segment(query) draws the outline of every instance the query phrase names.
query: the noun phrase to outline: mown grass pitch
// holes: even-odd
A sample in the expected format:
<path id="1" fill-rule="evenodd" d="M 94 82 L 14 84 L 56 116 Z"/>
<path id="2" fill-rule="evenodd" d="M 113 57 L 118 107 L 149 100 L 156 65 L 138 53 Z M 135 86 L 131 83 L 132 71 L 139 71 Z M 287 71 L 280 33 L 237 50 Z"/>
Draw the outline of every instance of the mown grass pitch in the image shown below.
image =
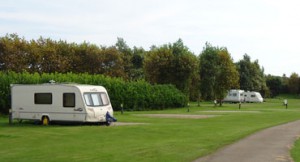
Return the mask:
<path id="1" fill-rule="evenodd" d="M 126 112 L 122 115 L 119 111 L 114 113 L 119 122 L 142 123 L 137 125 L 131 124 L 127 125 L 123 124 L 109 127 L 92 125 L 58 125 L 42 126 L 27 122 L 19 124 L 16 122 L 12 125 L 8 125 L 8 117 L 0 117 L 0 161 L 105 161 L 191 161 L 212 152 L 221 147 L 231 143 L 261 129 L 288 122 L 300 119 L 300 100 L 296 99 L 289 99 L 289 105 L 287 110 L 282 104 L 282 99 L 271 99 L 266 102 L 258 104 L 254 103 L 243 104 L 239 111 L 238 104 L 224 104 L 223 107 L 214 107 L 212 102 L 201 103 L 199 108 L 196 103 L 190 103 L 190 112 L 185 108 L 160 111 Z M 184 114 L 185 118 L 160 117 L 140 115 L 141 114 L 179 114 Z M 206 118 L 188 118 L 189 115 L 214 115 L 214 117 Z"/>
<path id="2" fill-rule="evenodd" d="M 295 162 L 300 162 L 300 136 L 299 138 L 295 143 L 295 144 L 291 151 L 292 158 L 293 158 Z"/>

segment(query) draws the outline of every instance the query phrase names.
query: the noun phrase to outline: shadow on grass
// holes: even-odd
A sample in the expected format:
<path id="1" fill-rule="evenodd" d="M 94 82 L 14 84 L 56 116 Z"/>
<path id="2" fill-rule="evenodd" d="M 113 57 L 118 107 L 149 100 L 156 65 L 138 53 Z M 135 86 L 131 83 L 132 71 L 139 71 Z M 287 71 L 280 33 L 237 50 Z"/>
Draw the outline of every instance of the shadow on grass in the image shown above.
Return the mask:
<path id="1" fill-rule="evenodd" d="M 9 123 L 8 117 L 6 118 L 2 116 L 0 119 L 0 126 L 3 127 L 24 127 L 41 126 L 45 127 L 50 126 L 109 126 L 105 123 L 101 123 L 97 122 L 93 123 L 75 122 L 71 122 L 61 121 L 57 122 L 55 121 L 49 123 L 51 124 L 44 126 L 41 121 L 37 121 L 27 120 L 20 121 L 14 120 L 12 124 Z"/>

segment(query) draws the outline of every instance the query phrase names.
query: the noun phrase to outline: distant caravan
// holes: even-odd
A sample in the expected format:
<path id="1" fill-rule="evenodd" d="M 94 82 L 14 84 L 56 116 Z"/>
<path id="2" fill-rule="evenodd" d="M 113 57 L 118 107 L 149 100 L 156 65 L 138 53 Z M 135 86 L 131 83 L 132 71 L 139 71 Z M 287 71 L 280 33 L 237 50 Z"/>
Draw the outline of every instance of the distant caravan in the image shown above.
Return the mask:
<path id="1" fill-rule="evenodd" d="M 228 92 L 227 96 L 223 99 L 223 102 L 231 102 L 233 103 L 244 102 L 244 94 L 243 96 L 244 90 L 239 90 L 233 89 L 229 91 Z"/>
<path id="2" fill-rule="evenodd" d="M 244 102 L 256 102 L 260 103 L 263 102 L 263 99 L 260 93 L 258 92 L 251 91 L 253 92 L 248 91 L 243 93 L 244 97 Z"/>
<path id="3" fill-rule="evenodd" d="M 228 92 L 227 96 L 223 99 L 223 102 L 230 102 L 234 103 L 243 102 L 255 102 L 259 103 L 263 102 L 263 99 L 260 93 L 259 92 L 249 91 L 245 92 L 244 90 L 237 90 L 233 89 L 229 91 Z"/>

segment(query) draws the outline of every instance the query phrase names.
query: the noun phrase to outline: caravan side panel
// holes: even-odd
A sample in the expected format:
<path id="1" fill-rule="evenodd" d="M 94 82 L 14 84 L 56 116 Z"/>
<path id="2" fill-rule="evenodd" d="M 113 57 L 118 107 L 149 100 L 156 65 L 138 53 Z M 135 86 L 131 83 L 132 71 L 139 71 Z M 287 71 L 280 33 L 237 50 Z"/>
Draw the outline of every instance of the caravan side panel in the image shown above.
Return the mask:
<path id="1" fill-rule="evenodd" d="M 13 119 L 22 119 L 41 120 L 43 116 L 47 116 L 50 120 L 55 121 L 84 121 L 86 117 L 86 113 L 85 111 L 83 102 L 80 91 L 75 87 L 59 85 L 13 85 L 11 89 L 12 97 L 12 115 Z M 68 94 L 74 96 L 74 104 L 72 105 L 65 104 L 64 98 L 68 97 Z M 84 111 L 79 112 L 74 110 L 80 108 Z"/>

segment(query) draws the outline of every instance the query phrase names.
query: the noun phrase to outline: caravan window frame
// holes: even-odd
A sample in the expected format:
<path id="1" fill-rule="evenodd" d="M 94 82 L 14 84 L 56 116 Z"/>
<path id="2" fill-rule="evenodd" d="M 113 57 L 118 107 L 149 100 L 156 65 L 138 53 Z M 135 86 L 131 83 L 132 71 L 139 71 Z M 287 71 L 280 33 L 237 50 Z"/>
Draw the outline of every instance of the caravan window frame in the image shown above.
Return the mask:
<path id="1" fill-rule="evenodd" d="M 85 103 L 87 106 L 94 107 L 106 106 L 110 104 L 107 93 L 103 92 L 87 92 L 83 94 L 83 97 L 85 101 Z"/>
<path id="2" fill-rule="evenodd" d="M 63 107 L 66 108 L 72 108 L 76 107 L 76 97 L 75 93 L 63 93 Z M 68 95 L 72 95 L 71 101 L 67 99 L 70 99 Z"/>
<path id="3" fill-rule="evenodd" d="M 53 97 L 52 93 L 43 92 L 41 93 L 34 93 L 34 104 L 41 105 L 52 105 L 53 103 Z"/>

